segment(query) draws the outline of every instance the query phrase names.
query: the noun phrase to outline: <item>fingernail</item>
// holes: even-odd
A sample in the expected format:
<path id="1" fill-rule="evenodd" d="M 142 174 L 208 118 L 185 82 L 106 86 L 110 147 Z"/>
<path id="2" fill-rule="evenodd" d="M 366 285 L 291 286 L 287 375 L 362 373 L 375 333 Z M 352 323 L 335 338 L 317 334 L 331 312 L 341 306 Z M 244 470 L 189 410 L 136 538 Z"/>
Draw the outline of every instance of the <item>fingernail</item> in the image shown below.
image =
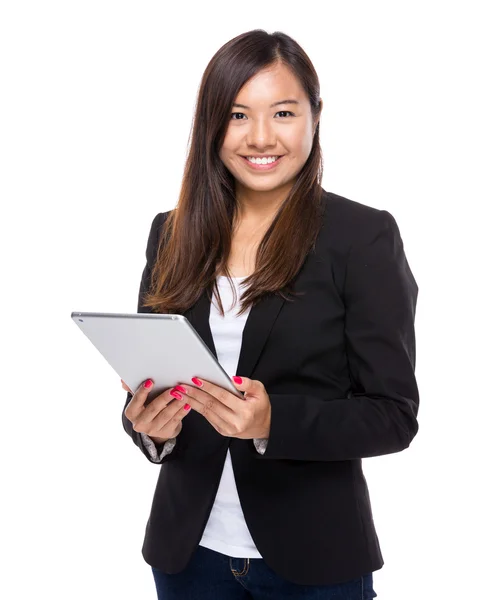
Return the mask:
<path id="1" fill-rule="evenodd" d="M 178 399 L 182 399 L 182 395 L 178 392 L 173 390 L 170 393 L 170 395 Z"/>
<path id="2" fill-rule="evenodd" d="M 203 384 L 201 380 L 200 381 L 197 377 L 193 377 L 192 380 L 192 382 L 196 384 L 197 386 L 202 387 Z"/>
<path id="3" fill-rule="evenodd" d="M 144 386 L 144 387 L 148 389 L 149 388 L 150 388 L 152 384 L 152 380 L 150 379 L 149 379 L 145 381 Z"/>
<path id="4" fill-rule="evenodd" d="M 173 389 L 180 391 L 184 393 L 187 393 L 187 389 L 180 385 L 176 385 Z"/>
<path id="5" fill-rule="evenodd" d="M 235 383 L 239 385 L 242 384 L 242 378 L 238 376 L 233 376 L 233 379 Z"/>
<path id="6" fill-rule="evenodd" d="M 187 411 L 190 410 L 191 407 L 188 403 L 184 405 L 184 409 Z"/>

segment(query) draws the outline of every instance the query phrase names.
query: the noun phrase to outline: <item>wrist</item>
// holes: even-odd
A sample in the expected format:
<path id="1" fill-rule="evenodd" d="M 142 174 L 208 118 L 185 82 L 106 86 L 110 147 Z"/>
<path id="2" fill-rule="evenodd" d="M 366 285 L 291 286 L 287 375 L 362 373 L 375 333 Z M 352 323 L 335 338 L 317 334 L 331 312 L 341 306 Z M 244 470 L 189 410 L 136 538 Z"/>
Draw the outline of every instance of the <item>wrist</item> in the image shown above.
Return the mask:
<path id="1" fill-rule="evenodd" d="M 262 439 L 268 439 L 269 437 L 271 425 L 271 407 L 270 405 L 265 422 L 264 428 L 261 436 L 259 437 Z"/>
<path id="2" fill-rule="evenodd" d="M 169 439 L 164 438 L 149 436 L 151 440 L 156 444 L 154 445 L 161 445 L 165 444 L 168 440 Z"/>

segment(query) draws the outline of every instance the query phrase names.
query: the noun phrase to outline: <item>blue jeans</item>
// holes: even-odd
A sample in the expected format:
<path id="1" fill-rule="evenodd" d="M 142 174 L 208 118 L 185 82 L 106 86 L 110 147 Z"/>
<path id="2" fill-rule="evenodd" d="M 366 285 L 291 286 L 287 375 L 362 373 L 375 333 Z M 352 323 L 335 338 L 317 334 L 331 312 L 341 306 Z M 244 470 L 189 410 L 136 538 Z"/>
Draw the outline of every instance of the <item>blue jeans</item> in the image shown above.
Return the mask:
<path id="1" fill-rule="evenodd" d="M 157 593 L 158 600 L 283 600 L 287 599 L 334 600 L 371 600 L 377 596 L 374 590 L 372 572 L 345 583 L 315 586 L 295 584 L 282 578 L 266 565 L 263 559 L 232 558 L 199 545 L 190 562 L 183 572 L 176 574 L 166 574 L 160 570 L 152 567 Z"/>

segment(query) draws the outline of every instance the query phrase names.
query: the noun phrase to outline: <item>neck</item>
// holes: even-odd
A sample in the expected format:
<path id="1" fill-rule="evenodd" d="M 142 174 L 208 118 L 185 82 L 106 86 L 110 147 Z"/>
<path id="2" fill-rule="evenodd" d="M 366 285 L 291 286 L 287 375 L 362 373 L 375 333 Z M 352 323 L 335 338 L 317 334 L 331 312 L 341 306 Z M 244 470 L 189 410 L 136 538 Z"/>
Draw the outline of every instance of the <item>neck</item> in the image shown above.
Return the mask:
<path id="1" fill-rule="evenodd" d="M 269 191 L 252 190 L 248 188 L 244 188 L 237 181 L 235 190 L 237 210 L 236 218 L 239 222 L 256 223 L 260 223 L 272 220 L 290 191 L 294 182 L 289 182 L 285 185 Z"/>

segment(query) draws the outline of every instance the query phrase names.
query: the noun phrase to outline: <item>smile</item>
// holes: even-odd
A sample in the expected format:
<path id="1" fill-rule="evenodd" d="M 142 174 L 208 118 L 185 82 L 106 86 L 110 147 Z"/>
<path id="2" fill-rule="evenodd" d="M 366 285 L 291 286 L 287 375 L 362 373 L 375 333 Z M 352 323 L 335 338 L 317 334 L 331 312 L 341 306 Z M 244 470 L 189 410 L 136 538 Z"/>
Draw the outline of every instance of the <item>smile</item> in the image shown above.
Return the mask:
<path id="1" fill-rule="evenodd" d="M 249 168 L 256 170 L 263 171 L 267 171 L 273 169 L 281 162 L 282 156 L 275 156 L 260 158 L 241 156 L 242 160 L 246 163 Z"/>

